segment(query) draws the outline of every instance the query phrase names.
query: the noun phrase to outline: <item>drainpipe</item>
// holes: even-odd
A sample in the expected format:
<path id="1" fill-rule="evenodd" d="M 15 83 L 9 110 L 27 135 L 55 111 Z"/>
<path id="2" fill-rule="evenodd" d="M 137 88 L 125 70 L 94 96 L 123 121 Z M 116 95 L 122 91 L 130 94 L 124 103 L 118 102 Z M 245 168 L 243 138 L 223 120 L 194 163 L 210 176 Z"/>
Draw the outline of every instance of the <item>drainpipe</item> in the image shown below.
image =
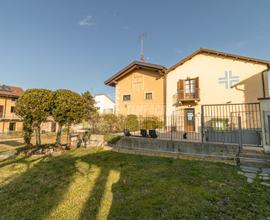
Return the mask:
<path id="1" fill-rule="evenodd" d="M 165 71 L 164 75 L 163 84 L 163 97 L 164 95 L 163 99 L 163 103 L 164 113 L 163 111 L 164 117 L 164 125 L 168 124 L 167 123 L 167 108 L 166 110 L 167 105 L 166 100 L 167 102 L 166 98 L 167 100 L 166 94 L 167 96 L 167 81 L 166 83 L 167 79 L 167 74 Z"/>
<path id="2" fill-rule="evenodd" d="M 265 91 L 265 86 L 264 75 L 264 71 L 261 72 L 262 84 L 263 94 L 263 98 L 267 97 L 266 96 Z"/>

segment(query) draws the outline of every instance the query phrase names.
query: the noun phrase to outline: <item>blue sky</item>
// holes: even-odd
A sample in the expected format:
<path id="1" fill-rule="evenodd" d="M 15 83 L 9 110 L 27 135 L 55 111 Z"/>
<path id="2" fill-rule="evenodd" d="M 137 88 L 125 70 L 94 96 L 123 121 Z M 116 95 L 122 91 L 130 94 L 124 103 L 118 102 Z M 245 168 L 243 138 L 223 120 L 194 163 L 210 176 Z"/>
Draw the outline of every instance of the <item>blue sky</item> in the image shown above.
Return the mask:
<path id="1" fill-rule="evenodd" d="M 132 61 L 139 58 L 140 53 L 139 34 L 146 32 L 145 47 L 145 55 L 151 63 L 158 63 L 169 67 L 198 48 L 203 47 L 270 60 L 270 1 L 241 0 L 189 0 L 185 1 L 157 0 L 132 1 L 128 0 L 41 0 L 0 0 L 0 83 L 20 86 L 25 89 L 34 87 L 54 89 L 65 88 L 80 92 L 89 90 L 93 93 L 107 93 L 113 96 L 114 90 L 103 83 L 106 79 L 124 67 Z"/>

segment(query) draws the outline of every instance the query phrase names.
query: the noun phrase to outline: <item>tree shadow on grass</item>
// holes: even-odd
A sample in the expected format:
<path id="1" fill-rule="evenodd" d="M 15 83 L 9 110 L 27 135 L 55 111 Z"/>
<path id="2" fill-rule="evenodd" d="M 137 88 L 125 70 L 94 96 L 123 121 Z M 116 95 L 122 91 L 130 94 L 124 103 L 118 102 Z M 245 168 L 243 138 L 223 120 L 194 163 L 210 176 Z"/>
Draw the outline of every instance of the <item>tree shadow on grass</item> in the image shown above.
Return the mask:
<path id="1" fill-rule="evenodd" d="M 42 219 L 48 215 L 50 211 L 61 199 L 64 194 L 66 189 L 70 183 L 72 174 L 77 171 L 74 165 L 74 159 L 68 155 L 64 157 L 54 158 L 47 158 L 40 162 L 39 162 L 13 180 L 5 186 L 0 189 L 0 204 L 1 210 L 0 219 Z M 22 159 L 21 162 L 28 159 Z"/>
<path id="2" fill-rule="evenodd" d="M 50 218 L 51 214 L 57 207 L 68 199 L 72 200 L 73 198 L 66 198 L 67 193 L 74 180 L 74 175 L 87 175 L 76 168 L 78 161 L 91 167 L 98 167 L 100 171 L 83 204 L 76 204 L 80 206 L 78 219 L 103 219 L 99 216 L 105 216 L 109 219 L 153 219 L 206 218 L 210 219 L 255 217 L 262 218 L 270 214 L 268 206 L 269 202 L 268 193 L 264 194 L 267 188 L 259 188 L 259 184 L 251 185 L 247 184 L 245 179 L 237 174 L 235 169 L 228 165 L 198 161 L 190 161 L 122 154 L 107 151 L 85 154 L 71 153 L 57 157 L 47 158 L 31 167 L 24 173 L 11 181 L 0 189 L 0 219 L 41 219 Z M 73 211 L 72 206 L 69 210 L 65 205 L 62 215 L 57 219 L 68 219 Z M 109 184 L 111 171 L 119 172 L 119 178 Z M 112 192 L 112 198 L 104 196 L 107 192 Z M 106 213 L 101 213 L 105 205 Z M 78 187 L 78 193 L 82 190 Z"/>
<path id="3" fill-rule="evenodd" d="M 11 140 L 9 141 L 0 141 L 0 145 L 7 145 L 9 147 L 18 147 L 24 145 L 24 144 L 25 143 L 14 140 Z"/>
<path id="4" fill-rule="evenodd" d="M 50 218 L 51 215 L 60 204 L 64 202 L 67 193 L 71 185 L 73 184 L 75 175 L 89 175 L 78 170 L 77 163 L 82 162 L 89 165 L 90 169 L 93 166 L 100 169 L 100 173 L 93 187 L 92 194 L 88 195 L 89 201 L 82 205 L 85 216 L 90 217 L 95 216 L 99 208 L 99 202 L 102 195 L 109 171 L 112 167 L 107 165 L 103 166 L 102 163 L 102 159 L 104 159 L 111 154 L 107 152 L 100 152 L 77 157 L 71 154 L 62 155 L 57 157 L 47 157 L 38 162 L 30 167 L 31 163 L 35 161 L 32 159 L 29 163 L 29 158 L 25 157 L 14 160 L 7 161 L 4 163 L 0 163 L 0 167 L 5 168 L 5 166 L 16 164 L 26 164 L 28 169 L 14 178 L 8 183 L 0 188 L 0 219 L 41 219 Z M 64 210 L 64 214 L 63 218 L 66 219 L 69 214 L 68 212 L 73 210 Z"/>

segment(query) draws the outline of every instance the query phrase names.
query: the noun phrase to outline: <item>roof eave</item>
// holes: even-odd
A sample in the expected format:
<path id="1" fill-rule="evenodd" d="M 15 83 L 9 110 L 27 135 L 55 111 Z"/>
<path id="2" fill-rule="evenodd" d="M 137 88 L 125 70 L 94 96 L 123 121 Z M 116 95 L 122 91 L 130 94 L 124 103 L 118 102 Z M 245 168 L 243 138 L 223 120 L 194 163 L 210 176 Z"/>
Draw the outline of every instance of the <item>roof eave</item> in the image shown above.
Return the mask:
<path id="1" fill-rule="evenodd" d="M 195 56 L 201 53 L 206 53 L 218 56 L 230 57 L 236 59 L 242 60 L 246 60 L 246 61 L 260 64 L 265 65 L 269 68 L 268 69 L 270 68 L 270 61 L 258 59 L 256 59 L 249 57 L 238 55 L 213 50 L 205 48 L 200 48 L 191 54 L 181 60 L 177 63 L 175 64 L 171 67 L 167 69 L 166 74 L 175 69 L 179 66 L 183 64 L 187 61 L 191 59 Z"/>
<path id="2" fill-rule="evenodd" d="M 114 87 L 117 83 L 117 80 L 123 77 L 123 76 L 136 69 L 148 69 L 156 71 L 158 71 L 161 76 L 163 76 L 165 74 L 166 68 L 162 66 L 159 67 L 161 68 L 153 67 L 155 66 L 144 65 L 135 61 L 133 62 L 123 69 L 104 82 L 104 84 L 110 86 Z"/>

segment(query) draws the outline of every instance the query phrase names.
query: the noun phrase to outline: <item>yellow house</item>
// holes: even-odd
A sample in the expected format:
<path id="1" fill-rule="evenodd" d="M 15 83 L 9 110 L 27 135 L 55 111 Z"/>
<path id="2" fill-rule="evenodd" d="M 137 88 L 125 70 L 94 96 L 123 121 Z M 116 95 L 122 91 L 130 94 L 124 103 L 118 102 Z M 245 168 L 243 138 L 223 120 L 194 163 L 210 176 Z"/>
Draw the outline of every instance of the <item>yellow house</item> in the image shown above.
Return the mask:
<path id="1" fill-rule="evenodd" d="M 23 91 L 20 87 L 10 86 L 4 85 L 0 85 L 0 133 L 3 133 L 11 131 L 21 131 L 22 129 L 22 123 L 20 119 L 15 113 L 15 104 L 17 99 L 22 95 Z"/>
<path id="2" fill-rule="evenodd" d="M 167 83 L 166 90 L 166 112 L 167 116 L 177 113 L 184 115 L 186 122 L 185 130 L 190 131 L 195 131 L 195 117 L 202 115 L 202 105 L 221 104 L 226 105 L 240 103 L 257 103 L 259 98 L 268 96 L 269 92 L 268 83 L 268 72 L 270 64 L 268 61 L 236 55 L 208 49 L 199 49 L 170 68 L 166 73 L 166 79 Z M 231 110 L 227 112 L 222 113 L 232 116 L 236 116 L 236 110 Z M 241 112 L 254 111 L 252 110 L 242 109 Z M 240 115 L 240 110 L 237 110 Z"/>
<path id="3" fill-rule="evenodd" d="M 166 69 L 164 66 L 138 61 L 134 61 L 126 67 L 104 82 L 105 84 L 110 86 L 115 87 L 115 98 L 116 106 L 115 108 L 116 114 L 125 115 L 134 114 L 140 116 L 158 116 L 162 117 L 165 112 L 165 83 L 166 83 L 164 75 Z"/>
<path id="4" fill-rule="evenodd" d="M 0 133 L 4 133 L 18 131 L 22 131 L 23 127 L 23 124 L 20 118 L 20 117 L 15 114 L 15 109 L 16 101 L 23 93 L 23 89 L 19 87 L 14 86 L 0 85 Z M 52 117 L 49 117 L 46 122 L 42 123 L 41 126 L 41 131 L 44 132 L 55 132 L 57 128 L 57 126 Z"/>

